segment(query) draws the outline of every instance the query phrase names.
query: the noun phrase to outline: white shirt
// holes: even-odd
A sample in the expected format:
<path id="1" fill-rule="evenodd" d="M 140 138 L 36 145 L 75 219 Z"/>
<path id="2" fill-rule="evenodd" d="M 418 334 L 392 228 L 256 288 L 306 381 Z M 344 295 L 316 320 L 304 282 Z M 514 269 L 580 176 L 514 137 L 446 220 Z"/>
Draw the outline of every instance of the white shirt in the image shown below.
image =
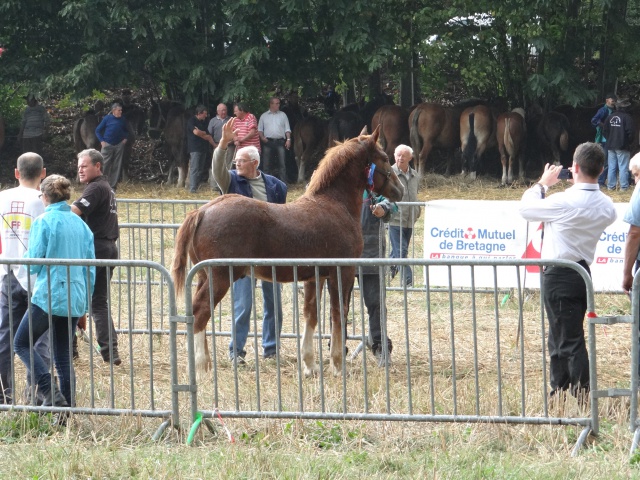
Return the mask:
<path id="1" fill-rule="evenodd" d="M 283 111 L 272 112 L 268 110 L 261 115 L 258 125 L 258 131 L 263 133 L 266 138 L 285 139 L 286 133 L 291 131 L 287 115 Z"/>
<path id="2" fill-rule="evenodd" d="M 598 240 L 604 230 L 616 220 L 617 216 L 612 199 L 600 191 L 598 184 L 578 183 L 563 192 L 556 193 L 542 200 L 540 186 L 536 185 L 524 192 L 519 209 L 521 216 L 528 221 L 539 221 L 544 222 L 544 233 L 541 256 L 542 259 L 560 259 L 578 262 L 582 259 L 590 265 L 593 261 Z"/>
<path id="3" fill-rule="evenodd" d="M 2 216 L 0 220 L 1 249 L 0 258 L 22 258 L 27 249 L 31 227 L 33 220 L 44 212 L 44 206 L 40 198 L 41 191 L 21 186 L 0 192 L 0 212 Z M 28 281 L 28 276 L 25 268 L 20 268 L 20 265 L 12 264 L 11 269 L 22 287 L 27 291 Z M 7 265 L 0 265 L 0 281 L 8 274 Z M 32 287 L 37 275 L 31 275 Z"/>

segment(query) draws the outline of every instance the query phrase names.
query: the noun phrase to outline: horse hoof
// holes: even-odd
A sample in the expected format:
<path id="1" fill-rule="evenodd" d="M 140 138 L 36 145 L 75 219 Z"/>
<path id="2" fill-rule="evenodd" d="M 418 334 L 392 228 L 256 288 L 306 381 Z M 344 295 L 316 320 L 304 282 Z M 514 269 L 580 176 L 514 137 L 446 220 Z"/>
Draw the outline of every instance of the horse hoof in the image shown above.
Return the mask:
<path id="1" fill-rule="evenodd" d="M 316 377 L 319 372 L 319 368 L 316 364 L 314 366 L 310 368 L 306 366 L 305 366 L 304 370 L 304 374 L 306 378 L 312 377 Z"/>

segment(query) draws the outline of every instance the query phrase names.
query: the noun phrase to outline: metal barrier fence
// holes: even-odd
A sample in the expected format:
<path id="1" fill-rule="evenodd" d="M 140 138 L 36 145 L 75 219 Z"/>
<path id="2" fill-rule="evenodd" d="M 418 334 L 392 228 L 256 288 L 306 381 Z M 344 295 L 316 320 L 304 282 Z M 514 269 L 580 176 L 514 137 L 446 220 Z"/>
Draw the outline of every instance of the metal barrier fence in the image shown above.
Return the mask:
<path id="1" fill-rule="evenodd" d="M 353 354 L 345 359 L 341 369 L 348 374 L 338 378 L 325 372 L 320 338 L 328 338 L 328 323 L 320 318 L 315 343 L 321 367 L 317 378 L 304 378 L 301 360 L 298 284 L 283 293 L 287 305 L 283 318 L 283 329 L 294 333 L 282 336 L 275 362 L 261 361 L 257 336 L 249 337 L 248 368 L 229 360 L 227 343 L 232 331 L 221 331 L 211 322 L 213 370 L 200 385 L 192 384 L 192 417 L 199 411 L 204 417 L 320 419 L 435 422 L 478 422 L 511 424 L 572 425 L 584 427 L 573 451 L 574 456 L 591 431 L 596 435 L 599 429 L 598 402 L 605 394 L 598 390 L 596 335 L 595 325 L 606 320 L 595 316 L 594 294 L 590 277 L 581 266 L 568 261 L 497 260 L 491 261 L 447 260 L 250 260 L 205 260 L 193 267 L 186 279 L 186 318 L 192 322 L 191 284 L 198 270 L 246 265 L 257 266 L 325 266 L 377 266 L 380 273 L 382 298 L 387 307 L 384 328 L 394 343 L 392 363 L 381 369 L 371 362 L 372 355 L 364 349 L 360 358 Z M 498 287 L 498 276 L 507 269 L 515 269 L 517 278 L 526 265 L 556 265 L 574 269 L 584 277 L 588 292 L 590 373 L 592 396 L 589 410 L 575 400 L 551 401 L 548 390 L 545 315 L 542 298 L 535 302 L 524 299 L 528 292 L 516 288 L 514 301 L 509 301 Z M 467 266 L 472 283 L 478 269 L 492 269 L 495 287 L 489 291 L 457 291 L 451 286 L 434 292 L 429 285 L 429 269 L 433 266 Z M 386 271 L 393 264 L 422 269 L 426 288 L 385 287 Z M 354 292 L 348 322 L 348 340 L 365 341 L 367 313 L 358 292 Z M 257 288 L 252 317 L 252 331 L 259 331 L 261 302 Z M 221 308 L 224 325 L 232 325 L 233 311 L 228 294 Z M 190 330 L 188 344 L 193 345 Z M 190 357 L 189 367 L 196 368 Z"/>
<path id="2" fill-rule="evenodd" d="M 599 433 L 599 398 L 629 396 L 631 401 L 630 428 L 633 433 L 632 453 L 640 442 L 640 424 L 637 417 L 639 296 L 633 295 L 633 316 L 596 316 L 594 294 L 588 273 L 572 262 L 525 260 L 470 261 L 409 259 L 401 260 L 251 260 L 251 265 L 377 266 L 380 272 L 382 298 L 386 300 L 388 321 L 384 324 L 394 342 L 393 362 L 381 369 L 372 363 L 370 351 L 353 346 L 364 341 L 368 317 L 357 287 L 352 296 L 346 337 L 352 350 L 341 368 L 349 375 L 336 378 L 321 371 L 316 378 L 303 378 L 300 356 L 300 284 L 285 285 L 283 297 L 287 306 L 277 360 L 266 363 L 259 358 L 259 307 L 252 310 L 252 332 L 247 343 L 252 350 L 248 369 L 239 368 L 228 360 L 227 342 L 232 335 L 232 309 L 228 294 L 215 312 L 211 328 L 214 368 L 206 382 L 197 384 L 193 351 L 192 280 L 198 269 L 220 266 L 247 265 L 247 260 L 204 261 L 191 269 L 186 281 L 186 316 L 177 316 L 174 285 L 165 266 L 178 224 L 133 224 L 123 224 L 119 248 L 135 258 L 152 257 L 144 260 L 84 261 L 4 259 L 1 264 L 90 265 L 115 267 L 109 293 L 111 308 L 120 339 L 124 365 L 116 369 L 104 364 L 93 346 L 84 343 L 76 370 L 79 388 L 73 413 L 108 415 L 130 414 L 165 419 L 153 438 L 158 438 L 169 424 L 179 425 L 179 391 L 189 395 L 192 419 L 201 405 L 206 419 L 219 415 L 230 418 L 284 418 L 437 422 L 478 422 L 545 425 L 573 425 L 582 427 L 573 455 L 590 432 Z M 591 404 L 588 412 L 571 400 L 561 405 L 549 401 L 546 358 L 546 329 L 542 299 L 531 301 L 537 295 L 520 287 L 520 270 L 527 265 L 562 265 L 579 271 L 588 286 L 588 327 L 591 364 Z M 632 324 L 630 389 L 620 388 L 623 379 L 608 380 L 614 388 L 598 389 L 597 325 L 612 325 L 616 323 Z M 466 267 L 472 280 L 479 268 L 492 269 L 495 288 L 463 290 L 430 286 L 428 270 L 435 267 Z M 325 295 L 316 337 L 317 356 L 323 366 L 329 328 Z M 416 286 L 404 287 L 398 277 L 392 282 L 386 274 L 391 265 L 413 266 Z M 519 287 L 506 292 L 498 288 L 498 277 L 504 269 L 516 269 Z M 11 409 L 54 412 L 61 409 L 18 404 L 15 398 L 12 405 L 0 406 L 0 411 Z M 19 361 L 11 366 L 17 391 L 24 386 L 24 369 Z M 634 294 L 640 290 L 640 280 L 635 275 Z M 258 289 L 255 304 L 261 305 Z M 94 327 L 88 322 L 89 335 Z"/>
<path id="3" fill-rule="evenodd" d="M 9 374 L 13 385 L 11 405 L 0 404 L 0 411 L 15 410 L 45 412 L 72 412 L 78 414 L 109 415 L 131 415 L 164 419 L 153 438 L 158 438 L 169 425 L 179 426 L 178 393 L 174 386 L 179 383 L 178 374 L 180 366 L 177 355 L 177 324 L 181 318 L 176 315 L 175 289 L 168 271 L 157 263 L 146 261 L 118 260 L 2 259 L 0 265 L 45 265 L 45 276 L 52 266 L 62 266 L 68 269 L 75 266 L 115 267 L 126 278 L 144 278 L 142 302 L 136 302 L 134 289 L 118 293 L 115 284 L 109 284 L 108 297 L 112 305 L 114 296 L 120 295 L 124 299 L 116 310 L 111 306 L 114 318 L 126 325 L 120 332 L 118 342 L 123 365 L 117 366 L 103 361 L 99 348 L 93 341 L 94 322 L 87 320 L 87 342 L 79 341 L 79 357 L 75 362 L 76 387 L 71 389 L 76 404 L 69 408 L 37 406 L 33 398 L 30 403 L 21 394 L 25 390 L 27 377 L 25 367 L 19 359 L 13 356 L 13 340 L 10 341 L 11 368 Z M 155 335 L 159 331 L 160 319 L 166 310 L 170 320 L 168 337 Z M 9 325 L 17 325 L 21 319 L 15 319 L 10 313 Z M 151 280 L 154 271 L 162 281 L 153 284 Z M 70 292 L 55 292 L 56 295 L 65 294 L 70 298 Z M 89 319 L 92 310 L 89 298 Z M 51 285 L 49 280 L 49 298 L 51 298 Z"/>

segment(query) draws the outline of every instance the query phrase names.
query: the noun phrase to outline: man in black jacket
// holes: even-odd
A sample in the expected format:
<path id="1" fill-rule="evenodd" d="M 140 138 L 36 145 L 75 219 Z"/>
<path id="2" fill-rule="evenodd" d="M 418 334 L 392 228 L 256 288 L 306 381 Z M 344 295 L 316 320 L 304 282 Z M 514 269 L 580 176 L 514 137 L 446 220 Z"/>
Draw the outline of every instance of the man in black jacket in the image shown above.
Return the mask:
<path id="1" fill-rule="evenodd" d="M 616 103 L 616 111 L 606 118 L 604 125 L 604 135 L 606 139 L 606 145 L 608 153 L 608 171 L 607 186 L 609 190 L 615 189 L 617 184 L 617 173 L 620 173 L 619 177 L 620 189 L 626 191 L 629 187 L 629 172 L 630 148 L 635 128 L 634 122 L 632 118 L 626 111 L 630 105 L 630 101 L 621 99 Z"/>

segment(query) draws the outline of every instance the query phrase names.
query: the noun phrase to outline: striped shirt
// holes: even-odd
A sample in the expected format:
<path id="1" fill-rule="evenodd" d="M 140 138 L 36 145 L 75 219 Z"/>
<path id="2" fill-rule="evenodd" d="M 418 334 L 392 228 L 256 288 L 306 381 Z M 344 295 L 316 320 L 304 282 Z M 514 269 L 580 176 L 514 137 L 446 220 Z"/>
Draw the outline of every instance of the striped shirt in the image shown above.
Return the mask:
<path id="1" fill-rule="evenodd" d="M 248 112 L 243 121 L 236 117 L 235 124 L 234 126 L 238 133 L 238 138 L 244 138 L 248 134 L 251 129 L 255 129 L 256 133 L 254 137 L 246 141 L 242 142 L 235 142 L 236 148 L 240 148 L 248 146 L 255 146 L 260 153 L 261 150 L 260 139 L 257 133 L 257 121 L 255 116 Z"/>

